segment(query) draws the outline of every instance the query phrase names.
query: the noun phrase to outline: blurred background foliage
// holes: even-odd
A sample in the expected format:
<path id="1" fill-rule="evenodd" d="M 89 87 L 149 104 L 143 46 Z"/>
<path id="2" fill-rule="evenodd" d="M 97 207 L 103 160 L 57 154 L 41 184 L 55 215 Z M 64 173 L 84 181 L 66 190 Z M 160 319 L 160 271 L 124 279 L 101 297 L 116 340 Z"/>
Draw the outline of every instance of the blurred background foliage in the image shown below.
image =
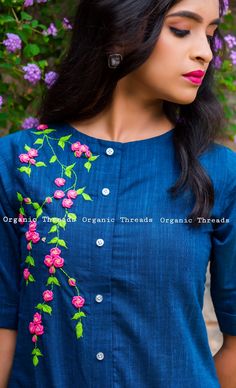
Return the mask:
<path id="1" fill-rule="evenodd" d="M 37 117 L 38 108 L 44 88 L 50 87 L 56 78 L 58 65 L 65 54 L 67 50 L 73 27 L 72 21 L 78 1 L 70 0 L 65 1 L 53 0 L 0 0 L 0 136 L 20 130 L 30 128 L 39 124 Z M 216 75 L 216 92 L 224 107 L 226 118 L 226 126 L 223 130 L 224 137 L 230 141 L 236 141 L 236 111 L 235 102 L 236 80 L 236 1 L 231 1 L 224 17 L 220 29 L 225 41 L 227 49 L 223 58 L 219 43 L 219 56 L 215 64 L 217 68 Z"/>

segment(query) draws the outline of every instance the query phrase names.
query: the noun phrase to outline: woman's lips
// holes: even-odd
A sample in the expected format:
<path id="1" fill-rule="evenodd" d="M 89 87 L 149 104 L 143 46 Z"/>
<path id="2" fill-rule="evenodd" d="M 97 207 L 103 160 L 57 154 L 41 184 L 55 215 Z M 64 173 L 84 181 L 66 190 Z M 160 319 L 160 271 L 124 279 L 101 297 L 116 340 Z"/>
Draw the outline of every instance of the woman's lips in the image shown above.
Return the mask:
<path id="1" fill-rule="evenodd" d="M 183 77 L 193 83 L 199 85 L 202 83 L 203 77 L 190 76 L 184 75 Z"/>

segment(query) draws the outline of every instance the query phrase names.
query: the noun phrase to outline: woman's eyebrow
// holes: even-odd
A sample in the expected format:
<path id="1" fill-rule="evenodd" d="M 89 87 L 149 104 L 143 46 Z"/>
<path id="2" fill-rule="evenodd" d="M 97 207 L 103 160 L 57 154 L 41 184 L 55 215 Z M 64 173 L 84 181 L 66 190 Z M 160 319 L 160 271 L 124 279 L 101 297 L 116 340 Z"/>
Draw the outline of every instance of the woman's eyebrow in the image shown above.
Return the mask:
<path id="1" fill-rule="evenodd" d="M 199 23 L 202 23 L 203 21 L 203 17 L 198 14 L 190 11 L 184 10 L 171 14 L 167 15 L 166 18 L 175 16 L 179 16 L 189 18 Z M 214 19 L 209 25 L 219 25 L 221 21 L 220 18 L 216 18 L 218 19 Z"/>

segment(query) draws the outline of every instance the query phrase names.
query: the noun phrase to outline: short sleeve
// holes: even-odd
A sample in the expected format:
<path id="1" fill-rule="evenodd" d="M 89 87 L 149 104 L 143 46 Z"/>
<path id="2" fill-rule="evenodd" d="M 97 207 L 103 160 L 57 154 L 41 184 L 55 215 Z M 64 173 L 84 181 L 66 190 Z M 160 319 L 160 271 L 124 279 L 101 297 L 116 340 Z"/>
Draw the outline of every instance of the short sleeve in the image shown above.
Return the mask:
<path id="1" fill-rule="evenodd" d="M 16 224 L 8 220 L 17 216 L 16 212 L 13 210 L 11 196 L 12 191 L 14 188 L 14 183 L 11 177 L 12 173 L 10 175 L 10 164 L 4 159 L 3 152 L 5 155 L 5 150 L 3 150 L 0 162 L 0 240 L 0 318 L 0 328 L 17 329 L 18 317 L 19 296 L 20 282 L 20 262 L 19 258 L 20 246 L 19 237 Z"/>
<path id="2" fill-rule="evenodd" d="M 212 236 L 212 248 L 210 266 L 211 282 L 210 289 L 212 300 L 220 329 L 223 334 L 236 335 L 236 153 L 229 149 L 227 152 L 228 157 L 226 161 L 227 174 L 226 185 L 223 189 L 222 195 L 223 203 L 223 211 L 221 215 L 224 220 L 216 226 Z M 224 165 L 219 168 L 224 168 Z"/>

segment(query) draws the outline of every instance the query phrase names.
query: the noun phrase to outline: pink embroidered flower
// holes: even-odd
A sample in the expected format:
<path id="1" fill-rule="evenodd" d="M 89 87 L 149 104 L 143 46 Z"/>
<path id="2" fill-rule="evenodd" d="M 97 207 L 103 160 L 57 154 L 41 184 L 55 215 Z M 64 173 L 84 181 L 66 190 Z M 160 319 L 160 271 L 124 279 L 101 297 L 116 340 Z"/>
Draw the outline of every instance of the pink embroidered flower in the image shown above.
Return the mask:
<path id="1" fill-rule="evenodd" d="M 67 208 L 71 208 L 72 204 L 73 206 L 73 201 L 70 199 L 65 198 L 64 200 L 63 198 L 62 205 L 63 207 Z"/>
<path id="2" fill-rule="evenodd" d="M 56 271 L 55 267 L 53 266 L 52 265 L 49 269 L 49 272 L 50 274 L 54 274 Z"/>
<path id="3" fill-rule="evenodd" d="M 76 190 L 69 190 L 67 193 L 67 197 L 71 199 L 75 199 L 78 195 Z"/>
<path id="4" fill-rule="evenodd" d="M 91 151 L 90 152 L 89 150 L 85 152 L 86 156 L 89 158 L 90 158 L 92 154 Z"/>
<path id="5" fill-rule="evenodd" d="M 68 282 L 70 286 L 75 286 L 76 284 L 76 280 L 74 278 L 70 278 L 69 277 Z"/>
<path id="6" fill-rule="evenodd" d="M 79 150 L 77 151 L 75 151 L 75 155 L 76 157 L 80 157 L 82 154 L 83 153 Z"/>
<path id="7" fill-rule="evenodd" d="M 53 291 L 49 290 L 47 290 L 43 292 L 43 297 L 44 301 L 49 302 L 47 301 L 52 301 L 53 299 Z"/>
<path id="8" fill-rule="evenodd" d="M 81 152 L 85 152 L 88 151 L 89 147 L 87 145 L 83 144 L 82 146 L 81 144 L 80 150 Z"/>
<path id="9" fill-rule="evenodd" d="M 20 213 L 18 216 L 19 222 L 22 226 L 24 223 L 24 218 L 23 214 Z"/>
<path id="10" fill-rule="evenodd" d="M 65 195 L 65 193 L 61 190 L 56 190 L 54 193 L 54 198 L 59 199 L 63 198 Z"/>
<path id="11" fill-rule="evenodd" d="M 48 197 L 44 200 L 48 203 L 52 203 L 52 198 L 50 197 Z"/>
<path id="12" fill-rule="evenodd" d="M 38 151 L 35 149 L 32 148 L 28 150 L 28 156 L 31 158 L 38 156 Z"/>
<path id="13" fill-rule="evenodd" d="M 54 258 L 54 263 L 53 263 L 56 268 L 60 268 L 63 267 L 64 263 L 64 259 L 59 256 Z"/>
<path id="14" fill-rule="evenodd" d="M 40 324 L 36 324 L 34 330 L 35 328 L 35 333 L 36 335 L 40 335 L 44 334 L 44 326 Z"/>
<path id="15" fill-rule="evenodd" d="M 37 243 L 40 239 L 40 237 L 39 233 L 35 232 L 33 232 L 32 235 L 31 240 L 33 243 Z"/>
<path id="16" fill-rule="evenodd" d="M 33 165 L 37 164 L 36 163 L 36 160 L 31 158 L 30 160 L 29 158 L 29 163 Z"/>
<path id="17" fill-rule="evenodd" d="M 22 164 L 23 163 L 28 163 L 30 159 L 29 155 L 27 154 L 21 154 L 20 153 L 19 158 Z"/>
<path id="18" fill-rule="evenodd" d="M 37 130 L 43 130 L 48 129 L 48 126 L 45 124 L 39 124 L 41 125 L 37 126 Z"/>
<path id="19" fill-rule="evenodd" d="M 79 296 L 74 296 L 72 299 L 72 304 L 77 308 L 79 308 L 83 306 L 85 302 L 85 299 L 83 297 Z"/>
<path id="20" fill-rule="evenodd" d="M 63 186 L 65 185 L 66 181 L 64 178 L 56 178 L 54 181 L 54 182 L 58 187 Z"/>
<path id="21" fill-rule="evenodd" d="M 30 198 L 26 197 L 28 198 L 25 198 L 23 199 L 26 204 L 31 204 L 31 202 L 32 202 Z"/>
<path id="22" fill-rule="evenodd" d="M 54 261 L 53 257 L 49 255 L 46 255 L 44 261 L 45 265 L 49 267 L 51 267 L 53 265 Z"/>
<path id="23" fill-rule="evenodd" d="M 55 248 L 51 248 L 50 251 L 50 255 L 53 256 L 59 256 L 61 252 L 61 250 L 57 247 L 53 247 Z"/>
<path id="24" fill-rule="evenodd" d="M 37 312 L 37 313 L 34 314 L 33 321 L 35 323 L 41 323 L 42 319 L 42 318 L 41 314 Z"/>
<path id="25" fill-rule="evenodd" d="M 81 145 L 82 144 L 78 141 L 76 142 L 71 145 L 71 149 L 72 151 L 76 151 L 80 149 Z"/>
<path id="26" fill-rule="evenodd" d="M 34 343 L 37 342 L 37 336 L 35 335 L 33 335 L 32 340 Z"/>
<path id="27" fill-rule="evenodd" d="M 27 246 L 27 250 L 29 250 L 29 252 L 32 248 L 32 247 L 31 243 L 28 243 Z"/>
<path id="28" fill-rule="evenodd" d="M 35 326 L 34 322 L 30 322 L 29 326 L 29 330 L 31 334 L 34 334 L 35 332 Z"/>
<path id="29" fill-rule="evenodd" d="M 29 231 L 33 232 L 36 231 L 37 226 L 37 222 L 33 221 L 31 221 L 29 225 Z"/>
<path id="30" fill-rule="evenodd" d="M 28 280 L 28 279 L 30 276 L 30 272 L 28 268 L 25 268 L 23 272 L 24 279 L 27 280 Z"/>

